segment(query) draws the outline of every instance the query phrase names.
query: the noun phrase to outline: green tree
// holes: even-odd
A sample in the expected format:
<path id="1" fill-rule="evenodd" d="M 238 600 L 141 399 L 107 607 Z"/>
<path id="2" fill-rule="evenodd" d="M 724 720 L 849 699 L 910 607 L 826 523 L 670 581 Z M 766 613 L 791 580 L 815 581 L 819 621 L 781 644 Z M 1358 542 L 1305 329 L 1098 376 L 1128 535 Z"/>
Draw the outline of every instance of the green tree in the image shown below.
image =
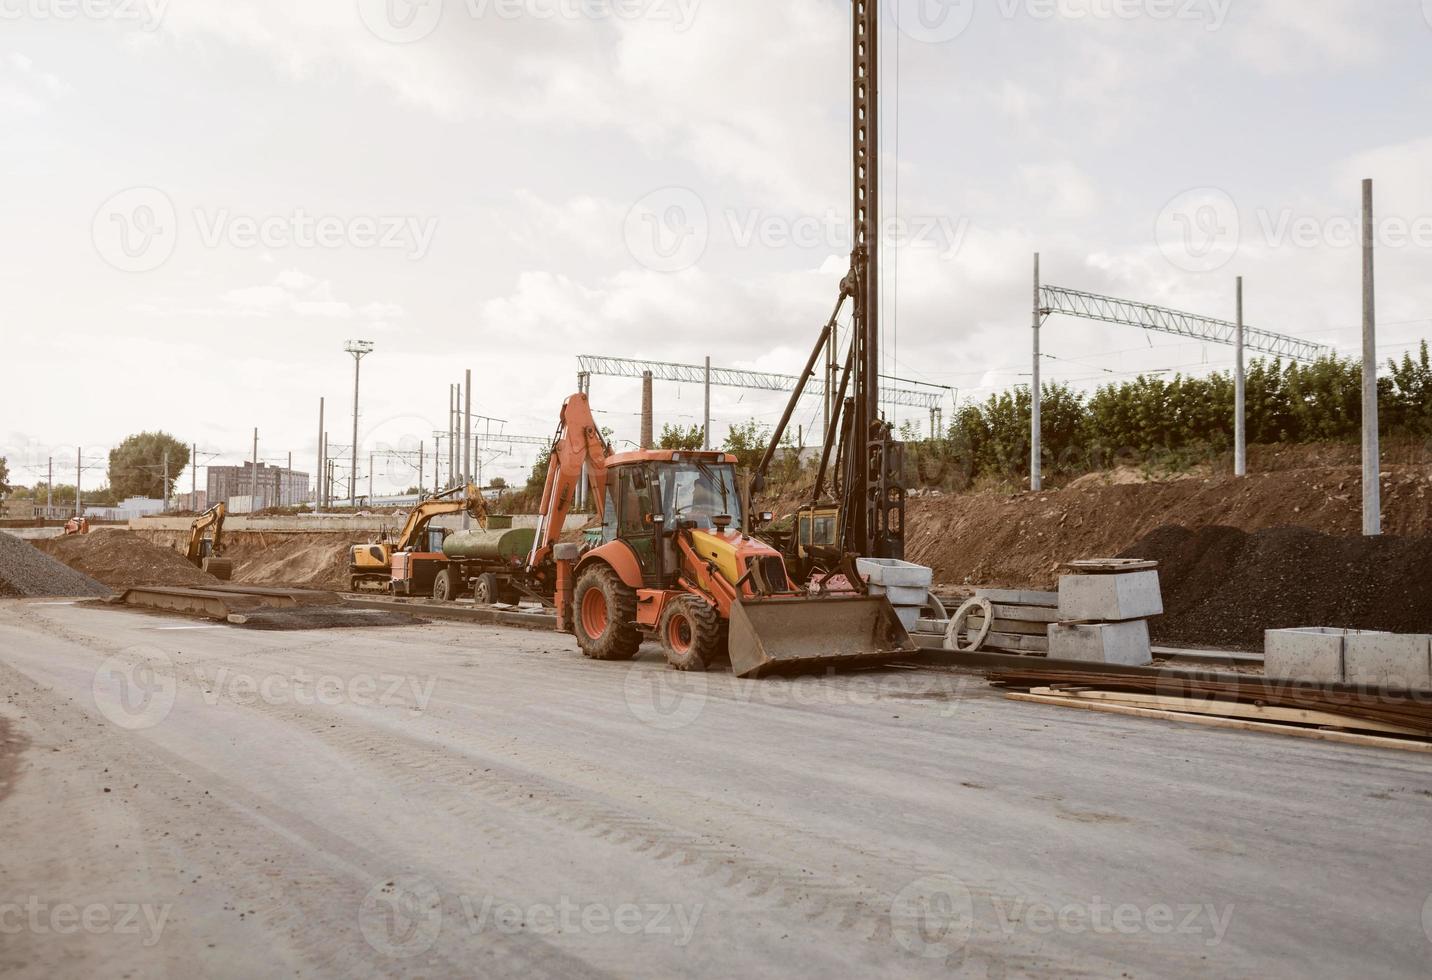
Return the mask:
<path id="1" fill-rule="evenodd" d="M 759 463 L 771 440 L 771 429 L 755 419 L 750 419 L 745 422 L 729 427 L 729 433 L 723 448 L 728 453 L 737 457 L 739 466 L 748 470 L 754 469 Z"/>
<path id="2" fill-rule="evenodd" d="M 4 497 L 12 490 L 8 483 L 9 475 L 8 466 L 8 462 L 6 458 L 0 456 L 0 497 Z"/>
<path id="3" fill-rule="evenodd" d="M 668 424 L 663 426 L 658 445 L 660 449 L 692 451 L 702 449 L 705 442 L 705 436 L 703 428 L 697 424 L 687 427 L 673 426 Z"/>
<path id="4" fill-rule="evenodd" d="M 108 474 L 112 493 L 121 499 L 133 496 L 165 498 L 170 494 L 180 472 L 188 466 L 190 459 L 190 448 L 165 432 L 144 432 L 129 437 L 109 453 Z M 169 481 L 168 487 L 164 481 L 166 452 Z"/>
<path id="5" fill-rule="evenodd" d="M 505 478 L 499 476 L 492 479 L 489 484 L 490 488 L 495 489 L 503 489 L 507 488 L 508 484 Z"/>

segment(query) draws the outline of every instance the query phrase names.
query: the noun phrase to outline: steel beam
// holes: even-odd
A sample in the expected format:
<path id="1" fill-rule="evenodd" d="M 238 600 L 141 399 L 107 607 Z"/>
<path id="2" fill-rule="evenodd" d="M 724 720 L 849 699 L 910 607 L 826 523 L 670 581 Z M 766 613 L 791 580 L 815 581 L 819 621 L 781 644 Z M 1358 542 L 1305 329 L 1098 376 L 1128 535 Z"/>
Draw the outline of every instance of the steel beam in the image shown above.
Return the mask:
<path id="1" fill-rule="evenodd" d="M 1233 322 L 1215 319 L 1140 302 L 1114 298 L 1056 286 L 1043 286 L 1041 290 L 1043 313 L 1047 315 L 1059 313 L 1084 319 L 1139 327 L 1147 330 L 1166 333 L 1202 341 L 1233 346 L 1237 343 L 1238 325 Z M 1331 354 L 1330 348 L 1286 335 L 1246 326 L 1243 331 L 1246 349 L 1303 362 L 1311 362 Z"/>

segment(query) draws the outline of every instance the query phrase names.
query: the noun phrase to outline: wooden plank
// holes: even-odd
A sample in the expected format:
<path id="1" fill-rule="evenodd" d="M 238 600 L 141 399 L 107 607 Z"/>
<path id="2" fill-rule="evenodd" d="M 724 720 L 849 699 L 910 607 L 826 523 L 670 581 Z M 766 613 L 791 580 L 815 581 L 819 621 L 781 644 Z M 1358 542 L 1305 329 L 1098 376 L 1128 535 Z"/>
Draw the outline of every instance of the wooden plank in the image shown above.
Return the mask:
<path id="1" fill-rule="evenodd" d="M 1163 711 L 1075 697 L 1053 697 L 1011 692 L 1004 695 L 1009 700 L 1198 725 L 1208 727 L 1289 736 L 1368 747 L 1432 754 L 1432 743 L 1411 741 L 1349 732 L 1334 731 L 1170 711 Z"/>
<path id="2" fill-rule="evenodd" d="M 1217 700 L 1205 700 L 1153 695 L 1080 689 L 1068 691 L 1071 696 L 1095 700 L 1129 704 L 1140 707 L 1275 722 L 1327 726 L 1385 733 L 1425 737 L 1425 733 L 1420 730 L 1333 713 L 1311 710 L 1249 704 Z M 1040 689 L 1039 693 L 1057 696 L 1063 692 L 1052 689 Z"/>
<path id="3" fill-rule="evenodd" d="M 988 599 L 993 603 L 1012 605 L 1058 608 L 1058 593 L 1016 590 L 976 589 L 975 596 Z"/>
<path id="4" fill-rule="evenodd" d="M 1156 570 L 1159 566 L 1157 561 L 1133 559 L 1093 559 L 1068 562 L 1063 564 L 1064 569 L 1085 574 L 1117 574 L 1139 571 Z"/>

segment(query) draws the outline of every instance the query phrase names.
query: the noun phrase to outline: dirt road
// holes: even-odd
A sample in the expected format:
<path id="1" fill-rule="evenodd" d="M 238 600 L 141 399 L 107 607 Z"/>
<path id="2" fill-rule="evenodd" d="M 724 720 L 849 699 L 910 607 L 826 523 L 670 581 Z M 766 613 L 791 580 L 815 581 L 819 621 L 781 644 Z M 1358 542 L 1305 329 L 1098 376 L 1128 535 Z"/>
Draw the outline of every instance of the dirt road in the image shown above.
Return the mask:
<path id="1" fill-rule="evenodd" d="M 1186 727 L 1004 702 L 976 679 L 942 672 L 894 671 L 793 682 L 673 675 L 650 656 L 630 666 L 584 662 L 561 636 L 454 625 L 328 633 L 266 634 L 72 605 L 4 601 L 0 615 L 0 972 L 28 976 L 654 976 L 1413 976 L 1432 968 L 1431 762 L 1421 756 Z"/>

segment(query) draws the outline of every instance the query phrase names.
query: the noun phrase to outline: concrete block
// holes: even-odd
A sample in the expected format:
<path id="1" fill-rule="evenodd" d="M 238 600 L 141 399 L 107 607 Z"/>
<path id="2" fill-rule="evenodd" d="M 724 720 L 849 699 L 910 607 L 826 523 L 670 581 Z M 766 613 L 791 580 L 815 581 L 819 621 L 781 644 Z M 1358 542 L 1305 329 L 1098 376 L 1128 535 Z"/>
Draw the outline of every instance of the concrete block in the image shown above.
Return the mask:
<path id="1" fill-rule="evenodd" d="M 1342 683 L 1345 675 L 1345 643 L 1350 631 L 1342 629 L 1317 627 L 1266 630 L 1264 664 L 1265 677 L 1275 680 L 1296 680 L 1320 683 Z"/>
<path id="2" fill-rule="evenodd" d="M 857 572 L 871 584 L 888 587 L 907 587 L 929 589 L 933 581 L 933 570 L 927 567 L 892 559 L 857 558 Z"/>
<path id="3" fill-rule="evenodd" d="M 1348 684 L 1397 690 L 1432 690 L 1432 637 L 1425 635 L 1410 635 L 1365 633 L 1346 636 L 1344 643 L 1344 679 Z"/>
<path id="4" fill-rule="evenodd" d="M 1126 622 L 1067 626 L 1052 623 L 1048 630 L 1048 656 L 1052 659 L 1144 666 L 1152 663 L 1151 643 L 1147 621 L 1141 619 Z"/>
<path id="5" fill-rule="evenodd" d="M 907 632 L 915 630 L 919 622 L 921 613 L 921 609 L 917 607 L 907 606 L 895 606 L 894 611 Z"/>
<path id="6" fill-rule="evenodd" d="M 1061 577 L 1059 589 L 1059 613 L 1062 621 L 1119 622 L 1162 615 L 1163 609 L 1158 572 L 1151 570 L 1124 574 L 1094 575 L 1067 575 Z"/>
<path id="7" fill-rule="evenodd" d="M 884 595 L 894 606 L 914 606 L 923 609 L 929 593 L 928 587 L 920 587 L 869 585 L 869 592 L 873 595 Z"/>
<path id="8" fill-rule="evenodd" d="M 987 589 L 975 589 L 976 597 L 988 598 L 992 603 L 1012 605 L 1055 608 L 1058 604 L 1059 596 L 1058 592 L 1046 592 L 1015 590 Z"/>

